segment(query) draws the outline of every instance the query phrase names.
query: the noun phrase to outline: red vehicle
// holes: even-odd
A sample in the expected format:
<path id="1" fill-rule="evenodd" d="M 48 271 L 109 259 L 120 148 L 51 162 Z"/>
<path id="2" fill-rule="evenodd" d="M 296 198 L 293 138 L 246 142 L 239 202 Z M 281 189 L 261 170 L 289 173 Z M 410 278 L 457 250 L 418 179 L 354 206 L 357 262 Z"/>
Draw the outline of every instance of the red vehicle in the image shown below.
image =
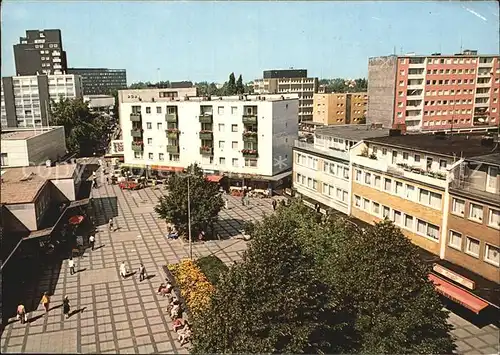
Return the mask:
<path id="1" fill-rule="evenodd" d="M 123 190 L 137 190 L 142 188 L 143 187 L 142 183 L 138 183 L 133 181 L 125 181 L 119 183 L 119 187 Z"/>

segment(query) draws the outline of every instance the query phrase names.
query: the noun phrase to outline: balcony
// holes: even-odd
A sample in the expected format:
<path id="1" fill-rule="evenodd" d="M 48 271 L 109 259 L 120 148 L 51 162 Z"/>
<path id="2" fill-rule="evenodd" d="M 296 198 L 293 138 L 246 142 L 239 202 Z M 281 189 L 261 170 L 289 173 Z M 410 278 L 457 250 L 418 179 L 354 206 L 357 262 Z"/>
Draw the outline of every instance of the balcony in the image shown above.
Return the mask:
<path id="1" fill-rule="evenodd" d="M 199 132 L 199 136 L 201 140 L 213 140 L 213 132 L 209 130 L 203 130 Z"/>
<path id="2" fill-rule="evenodd" d="M 134 137 L 141 138 L 143 135 L 143 130 L 141 129 L 132 129 L 131 132 L 131 136 Z"/>
<path id="3" fill-rule="evenodd" d="M 130 114 L 130 120 L 133 122 L 140 122 L 142 120 L 142 116 L 140 112 L 135 112 L 134 114 L 134 112 Z"/>
<path id="4" fill-rule="evenodd" d="M 142 141 L 133 141 L 132 144 L 132 149 L 133 151 L 142 152 L 143 150 L 144 145 Z"/>
<path id="5" fill-rule="evenodd" d="M 242 122 L 243 120 L 243 124 L 252 125 L 258 124 L 257 123 L 257 115 L 255 114 L 246 114 L 248 115 L 243 115 Z"/>
<path id="6" fill-rule="evenodd" d="M 258 137 L 257 132 L 244 132 L 242 135 L 243 141 L 246 142 L 252 142 L 256 143 L 258 139 Z"/>
<path id="7" fill-rule="evenodd" d="M 356 165 L 369 168 L 370 169 L 383 172 L 387 172 L 388 167 L 387 166 L 387 162 L 384 160 L 373 159 L 369 157 L 360 155 L 355 155 L 351 149 L 352 162 Z"/>
<path id="8" fill-rule="evenodd" d="M 244 157 L 252 158 L 256 158 L 258 157 L 258 153 L 257 150 L 251 149 L 244 149 L 241 151 Z"/>
<path id="9" fill-rule="evenodd" d="M 179 146 L 177 145 L 173 145 L 169 144 L 168 146 L 167 144 L 167 153 L 174 154 L 179 154 Z"/>
<path id="10" fill-rule="evenodd" d="M 202 123 L 210 124 L 213 123 L 213 114 L 211 113 L 201 113 L 199 117 L 199 122 Z"/>
<path id="11" fill-rule="evenodd" d="M 486 88 L 491 86 L 491 84 L 490 80 L 483 82 L 478 81 L 476 85 L 476 87 L 481 88 Z"/>
<path id="12" fill-rule="evenodd" d="M 201 148 L 200 146 L 200 154 L 203 155 L 213 155 L 213 147 L 206 146 L 202 146 Z"/>
<path id="13" fill-rule="evenodd" d="M 166 122 L 171 123 L 177 123 L 178 119 L 178 115 L 175 111 L 174 113 L 167 113 L 165 114 L 165 118 Z"/>
<path id="14" fill-rule="evenodd" d="M 167 129 L 166 132 L 167 138 L 174 139 L 178 139 L 180 132 L 178 129 L 172 128 L 171 129 Z"/>
<path id="15" fill-rule="evenodd" d="M 306 150 L 310 152 L 323 155 L 327 155 L 333 158 L 344 160 L 349 160 L 349 152 L 341 150 L 332 148 L 324 147 L 310 143 L 302 142 L 296 140 L 293 147 Z"/>
<path id="16" fill-rule="evenodd" d="M 478 77 L 490 77 L 492 74 L 492 72 L 488 71 L 481 71 L 479 72 L 478 73 Z"/>
<path id="17" fill-rule="evenodd" d="M 399 163 L 393 166 L 392 165 L 388 167 L 387 171 L 395 175 L 403 177 L 406 179 L 409 179 L 433 186 L 438 186 L 445 189 L 448 183 L 446 174 L 438 171 L 431 171 L 422 169 L 417 167 L 413 167 L 406 164 L 401 164 Z"/>

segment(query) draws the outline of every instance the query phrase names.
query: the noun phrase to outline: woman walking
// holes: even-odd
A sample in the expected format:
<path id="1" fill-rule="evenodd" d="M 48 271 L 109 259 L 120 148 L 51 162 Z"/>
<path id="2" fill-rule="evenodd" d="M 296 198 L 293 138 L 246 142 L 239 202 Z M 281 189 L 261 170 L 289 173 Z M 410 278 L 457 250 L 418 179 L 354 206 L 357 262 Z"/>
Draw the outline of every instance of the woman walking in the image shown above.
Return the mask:
<path id="1" fill-rule="evenodd" d="M 68 296 L 65 296 L 63 300 L 63 313 L 65 314 L 65 318 L 68 319 L 69 317 L 70 309 L 70 305 Z"/>
<path id="2" fill-rule="evenodd" d="M 45 310 L 46 315 L 47 314 L 49 310 L 50 304 L 50 298 L 47 292 L 46 291 L 43 295 L 41 302 L 42 303 Z"/>

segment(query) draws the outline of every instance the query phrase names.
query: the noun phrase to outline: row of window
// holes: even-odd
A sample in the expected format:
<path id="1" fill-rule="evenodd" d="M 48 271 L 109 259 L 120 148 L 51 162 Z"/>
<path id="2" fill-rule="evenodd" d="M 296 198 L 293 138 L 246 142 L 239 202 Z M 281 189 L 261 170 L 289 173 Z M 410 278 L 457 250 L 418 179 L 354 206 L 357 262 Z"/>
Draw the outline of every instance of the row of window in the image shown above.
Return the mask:
<path id="1" fill-rule="evenodd" d="M 476 258 L 480 258 L 480 240 L 474 238 L 469 236 L 465 236 L 465 250 L 463 250 L 463 237 L 461 233 L 451 230 L 450 229 L 449 236 L 448 245 L 453 248 L 458 250 L 463 251 L 467 254 Z M 494 246 L 488 243 L 484 243 L 485 245 L 483 259 L 486 262 L 496 266 L 500 266 L 500 249 L 498 246 Z"/>
<path id="2" fill-rule="evenodd" d="M 258 159 L 244 158 L 244 167 L 258 167 Z M 180 157 L 179 154 L 168 154 L 169 158 L 169 161 L 178 162 Z M 239 167 L 239 158 L 232 158 L 232 162 L 231 167 Z M 226 157 L 219 157 L 219 166 L 226 166 Z M 203 159 L 203 164 L 213 164 L 213 157 L 208 157 L 207 159 Z M 165 153 L 158 153 L 158 161 L 165 161 Z M 134 158 L 139 159 L 143 158 L 142 152 L 134 152 Z M 148 160 L 155 160 L 154 153 L 148 153 Z"/>
<path id="3" fill-rule="evenodd" d="M 244 148 L 242 149 L 255 149 L 257 148 L 257 144 L 252 142 L 244 142 Z M 231 145 L 232 150 L 239 150 L 239 142 L 237 141 L 233 141 L 232 140 Z M 224 149 L 225 147 L 225 141 L 218 141 L 218 145 L 219 149 Z M 147 145 L 153 145 L 153 138 L 149 137 L 146 140 Z M 287 155 L 285 155 L 286 159 Z"/>
<path id="4" fill-rule="evenodd" d="M 317 170 L 318 166 L 318 163 L 319 159 L 315 157 L 311 157 L 311 156 L 299 153 L 297 153 L 296 156 L 295 163 L 299 165 L 307 167 L 312 169 Z"/>
<path id="5" fill-rule="evenodd" d="M 221 123 L 217 125 L 218 129 L 218 132 L 225 132 L 225 124 Z M 232 124 L 231 127 L 231 132 L 236 133 L 238 132 L 238 124 Z M 153 126 L 153 123 L 151 122 L 146 122 L 146 129 L 151 130 Z M 163 128 L 163 123 L 161 122 L 157 122 L 157 127 L 155 127 L 159 130 L 162 130 Z M 289 138 L 285 138 L 285 142 L 287 142 Z"/>
<path id="6" fill-rule="evenodd" d="M 296 176 L 296 183 L 303 186 L 313 190 L 317 191 L 317 188 L 318 184 L 317 180 L 310 177 L 307 177 L 304 175 L 297 173 Z"/>
<path id="7" fill-rule="evenodd" d="M 391 161 L 392 164 L 403 163 L 407 164 L 410 160 L 410 154 L 407 152 L 400 152 L 396 150 L 392 150 L 392 154 Z M 434 161 L 432 157 L 426 157 L 425 162 L 425 167 L 428 171 L 432 168 Z M 418 165 L 414 167 L 418 167 L 421 161 L 421 154 L 412 154 L 413 162 Z M 439 159 L 439 169 L 444 170 L 446 169 L 448 164 L 446 159 Z M 372 149 L 372 153 L 376 156 L 378 155 L 378 147 L 373 145 Z M 387 156 L 388 149 L 384 147 L 381 150 L 383 157 Z"/>
<path id="8" fill-rule="evenodd" d="M 354 194 L 354 206 L 370 214 L 382 219 L 386 218 L 392 220 L 395 225 L 428 238 L 434 241 L 439 241 L 439 235 L 440 227 L 432 224 L 425 221 L 389 207 Z"/>
<path id="9" fill-rule="evenodd" d="M 255 115 L 257 114 L 255 110 L 251 108 L 245 108 L 247 109 L 243 112 L 248 115 Z M 217 110 L 218 115 L 224 115 L 225 107 L 223 106 L 219 106 L 218 105 Z M 230 106 L 231 115 L 237 115 L 238 113 L 238 107 L 234 106 L 232 106 L 231 108 Z M 146 114 L 150 114 L 152 113 L 152 109 L 150 106 L 146 106 L 145 110 Z M 162 107 L 160 106 L 156 106 L 156 113 L 161 115 L 162 111 Z M 167 108 L 167 113 L 176 113 L 173 111 L 168 110 L 173 108 Z M 212 114 L 212 112 L 207 112 L 208 114 Z"/>
<path id="10" fill-rule="evenodd" d="M 323 172 L 324 172 L 330 175 L 347 180 L 349 179 L 349 167 L 346 166 L 342 164 L 324 161 L 323 168 Z"/>
<path id="11" fill-rule="evenodd" d="M 479 204 L 470 202 L 469 207 L 469 212 L 467 218 L 476 222 L 483 223 L 484 213 L 485 207 Z M 465 208 L 466 202 L 465 200 L 453 197 L 452 199 L 451 210 L 452 213 L 461 217 L 465 217 Z M 494 209 L 490 207 L 488 210 L 488 218 L 487 222 L 488 226 L 498 229 L 500 229 L 500 210 Z"/>
<path id="12" fill-rule="evenodd" d="M 471 120 L 472 119 L 453 119 L 455 120 L 450 120 L 424 121 L 423 125 L 427 127 L 428 126 L 432 127 L 433 126 L 442 126 L 454 124 L 470 124 Z"/>
<path id="13" fill-rule="evenodd" d="M 442 195 L 410 184 L 384 177 L 382 182 L 382 177 L 372 173 L 355 169 L 355 181 L 361 184 L 367 185 L 388 193 L 394 195 L 431 207 L 435 209 L 441 210 L 442 206 Z"/>
<path id="14" fill-rule="evenodd" d="M 345 190 L 341 188 L 325 183 L 323 183 L 323 188 L 322 193 L 327 196 L 334 198 L 340 202 L 344 204 L 348 204 L 349 203 L 348 196 L 348 191 Z"/>

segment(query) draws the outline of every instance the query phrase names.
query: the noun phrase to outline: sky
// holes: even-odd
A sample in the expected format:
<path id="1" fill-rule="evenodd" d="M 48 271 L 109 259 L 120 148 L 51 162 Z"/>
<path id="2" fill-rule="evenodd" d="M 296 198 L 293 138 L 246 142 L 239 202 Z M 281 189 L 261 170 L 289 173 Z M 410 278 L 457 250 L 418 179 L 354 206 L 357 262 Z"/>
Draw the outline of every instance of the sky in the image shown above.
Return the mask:
<path id="1" fill-rule="evenodd" d="M 301 2 L 154 1 L 133 2 L 129 1 L 76 1 L 30 2 L 19 0 L 3 0 L 1 18 L 1 76 L 15 75 L 15 68 L 12 47 L 28 29 L 61 29 L 69 67 L 102 67 L 127 69 L 127 82 L 168 80 L 173 81 L 189 80 L 194 81 L 224 82 L 230 73 L 242 74 L 245 82 L 262 77 L 262 71 L 269 69 L 306 68 L 310 76 L 325 78 L 343 77 L 348 78 L 367 77 L 368 57 L 405 53 L 430 54 L 436 52 L 452 54 L 464 49 L 475 49 L 484 54 L 499 54 L 499 9 L 496 1 L 435 1 L 405 2 L 401 1 Z"/>

